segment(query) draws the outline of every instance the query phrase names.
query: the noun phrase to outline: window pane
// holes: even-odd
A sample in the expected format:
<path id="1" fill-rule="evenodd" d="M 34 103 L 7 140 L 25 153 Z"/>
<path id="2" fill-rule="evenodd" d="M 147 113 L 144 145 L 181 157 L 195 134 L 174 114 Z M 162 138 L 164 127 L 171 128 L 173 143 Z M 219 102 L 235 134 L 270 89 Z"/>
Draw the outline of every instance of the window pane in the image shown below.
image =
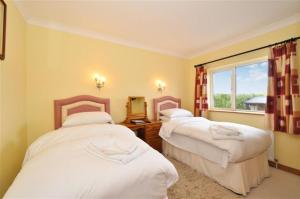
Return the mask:
<path id="1" fill-rule="evenodd" d="M 232 71 L 230 70 L 226 70 L 228 71 L 222 71 L 213 73 L 213 93 L 214 107 L 217 108 L 231 108 L 231 79 Z"/>
<path id="2" fill-rule="evenodd" d="M 253 64 L 242 66 L 236 68 L 236 109 L 242 110 L 257 111 L 264 111 L 266 103 L 267 85 L 267 81 L 268 75 L 267 77 L 268 66 L 267 62 L 262 62 Z"/>

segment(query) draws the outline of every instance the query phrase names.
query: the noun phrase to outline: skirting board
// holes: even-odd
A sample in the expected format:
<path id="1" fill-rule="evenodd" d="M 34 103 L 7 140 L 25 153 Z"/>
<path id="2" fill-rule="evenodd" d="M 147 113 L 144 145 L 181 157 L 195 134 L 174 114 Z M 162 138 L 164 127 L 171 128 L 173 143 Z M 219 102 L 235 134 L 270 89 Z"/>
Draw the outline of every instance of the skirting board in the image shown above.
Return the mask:
<path id="1" fill-rule="evenodd" d="M 285 171 L 291 173 L 295 174 L 300 176 L 300 170 L 286 166 L 278 163 L 277 166 L 277 168 Z M 269 165 L 272 167 L 276 168 L 276 163 L 272 161 L 269 160 Z"/>

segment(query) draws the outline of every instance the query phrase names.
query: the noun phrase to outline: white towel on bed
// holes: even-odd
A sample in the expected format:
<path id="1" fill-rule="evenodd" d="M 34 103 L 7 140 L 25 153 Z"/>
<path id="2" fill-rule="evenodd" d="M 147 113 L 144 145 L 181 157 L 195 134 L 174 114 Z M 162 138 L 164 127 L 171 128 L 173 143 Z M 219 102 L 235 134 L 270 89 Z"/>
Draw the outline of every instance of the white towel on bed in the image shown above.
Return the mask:
<path id="1" fill-rule="evenodd" d="M 133 160 L 139 156 L 143 153 L 147 151 L 146 148 L 141 147 L 136 144 L 137 143 L 131 143 L 127 141 L 129 140 L 115 139 L 114 137 L 110 136 L 111 137 L 104 142 L 102 141 L 91 141 L 89 145 L 87 146 L 87 150 L 90 154 L 95 155 L 104 159 L 126 164 Z"/>
<path id="2" fill-rule="evenodd" d="M 109 156 L 112 155 L 129 154 L 133 152 L 137 147 L 136 143 L 127 143 L 121 140 L 117 140 L 112 137 L 112 138 L 104 143 L 104 142 L 95 141 L 91 141 L 91 143 L 90 143 L 93 147 L 97 148 L 99 153 L 102 153 Z"/>
<path id="3" fill-rule="evenodd" d="M 233 140 L 244 141 L 244 137 L 243 136 L 239 131 L 237 128 L 230 126 L 220 125 L 214 124 L 209 127 L 209 131 L 211 134 L 213 139 L 220 140 Z"/>
<path id="4" fill-rule="evenodd" d="M 232 126 L 221 125 L 217 124 L 214 124 L 210 126 L 210 131 L 213 131 L 217 133 L 217 134 L 229 136 L 236 136 L 240 135 L 240 133 L 238 129 Z"/>

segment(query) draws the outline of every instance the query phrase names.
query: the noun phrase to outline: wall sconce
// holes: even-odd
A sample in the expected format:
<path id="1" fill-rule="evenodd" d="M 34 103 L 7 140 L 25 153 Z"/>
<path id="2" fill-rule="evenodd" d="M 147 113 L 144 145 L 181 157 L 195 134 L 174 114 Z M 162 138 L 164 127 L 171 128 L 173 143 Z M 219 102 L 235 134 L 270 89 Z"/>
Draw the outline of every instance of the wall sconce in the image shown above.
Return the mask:
<path id="1" fill-rule="evenodd" d="M 156 80 L 156 85 L 158 89 L 158 91 L 162 93 L 163 90 L 165 90 L 166 84 L 166 83 L 160 80 Z"/>
<path id="2" fill-rule="evenodd" d="M 96 87 L 100 90 L 103 86 L 104 88 L 105 81 L 106 83 L 106 78 L 103 76 L 98 75 L 100 74 L 94 74 L 94 79 L 96 83 Z"/>

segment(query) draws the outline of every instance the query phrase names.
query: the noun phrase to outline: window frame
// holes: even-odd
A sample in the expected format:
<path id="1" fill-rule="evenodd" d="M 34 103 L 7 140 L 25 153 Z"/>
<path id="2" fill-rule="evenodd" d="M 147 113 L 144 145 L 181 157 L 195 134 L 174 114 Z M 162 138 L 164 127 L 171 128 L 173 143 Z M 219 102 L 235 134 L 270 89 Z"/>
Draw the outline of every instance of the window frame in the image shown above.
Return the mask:
<path id="1" fill-rule="evenodd" d="M 208 94 L 209 92 L 208 99 L 209 111 L 224 112 L 244 113 L 257 114 L 264 114 L 264 111 L 256 111 L 246 110 L 236 109 L 236 68 L 241 67 L 253 64 L 263 62 L 267 62 L 269 57 L 265 56 L 263 57 L 262 57 L 245 61 L 232 63 L 232 64 L 218 66 L 211 69 L 208 68 Z M 231 71 L 231 107 L 229 108 L 222 108 L 214 107 L 214 100 L 213 95 L 214 97 L 213 84 L 213 74 L 218 72 L 222 72 L 223 71 Z"/>

